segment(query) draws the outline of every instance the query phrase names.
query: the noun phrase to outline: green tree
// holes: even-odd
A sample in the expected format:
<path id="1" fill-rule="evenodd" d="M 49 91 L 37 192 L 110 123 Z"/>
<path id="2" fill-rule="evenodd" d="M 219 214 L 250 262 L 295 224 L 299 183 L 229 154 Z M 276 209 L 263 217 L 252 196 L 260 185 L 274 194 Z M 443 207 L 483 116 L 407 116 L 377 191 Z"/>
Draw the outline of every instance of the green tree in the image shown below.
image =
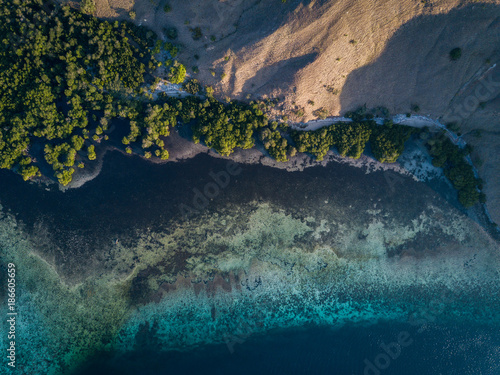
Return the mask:
<path id="1" fill-rule="evenodd" d="M 454 61 L 459 60 L 462 54 L 461 48 L 457 48 L 459 47 L 452 49 L 449 54 L 450 60 Z"/>
<path id="2" fill-rule="evenodd" d="M 95 150 L 95 146 L 93 145 L 89 145 L 87 149 L 87 155 L 89 160 L 95 160 L 97 156 L 96 155 Z"/>
<path id="3" fill-rule="evenodd" d="M 26 181 L 31 178 L 36 176 L 39 175 L 39 169 L 37 166 L 29 165 L 21 168 L 21 175 L 24 181 Z"/>
<path id="4" fill-rule="evenodd" d="M 72 135 L 71 141 L 73 148 L 77 151 L 81 150 L 84 144 L 84 140 L 81 136 L 75 135 L 73 137 Z"/>
<path id="5" fill-rule="evenodd" d="M 74 172 L 74 168 L 69 168 L 69 169 L 58 172 L 54 175 L 57 177 L 59 183 L 64 186 L 68 185 L 72 180 L 72 176 Z"/>
<path id="6" fill-rule="evenodd" d="M 177 64 L 170 68 L 170 72 L 169 79 L 172 83 L 177 84 L 181 83 L 184 81 L 186 73 L 186 69 L 185 69 L 184 65 L 183 65 L 179 63 L 175 63 Z"/>
<path id="7" fill-rule="evenodd" d="M 90 14 L 94 14 L 96 10 L 96 5 L 94 0 L 82 0 L 81 3 L 80 8 L 83 13 L 90 15 Z"/>

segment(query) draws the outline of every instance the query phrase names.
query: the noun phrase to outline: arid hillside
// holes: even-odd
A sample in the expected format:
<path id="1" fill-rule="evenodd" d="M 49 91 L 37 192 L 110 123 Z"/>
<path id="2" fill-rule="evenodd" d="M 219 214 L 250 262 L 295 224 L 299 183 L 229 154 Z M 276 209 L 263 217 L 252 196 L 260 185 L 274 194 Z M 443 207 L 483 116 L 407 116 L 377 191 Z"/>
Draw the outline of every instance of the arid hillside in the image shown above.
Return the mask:
<path id="1" fill-rule="evenodd" d="M 97 0 L 97 16 L 127 18 L 130 10 L 135 12 L 135 23 L 151 26 L 159 35 L 166 37 L 165 28 L 175 27 L 179 33 L 176 42 L 184 47 L 180 56 L 189 68 L 199 67 L 198 77 L 205 83 L 213 85 L 221 97 L 241 98 L 265 96 L 285 97 L 290 110 L 293 104 L 304 109 L 306 119 L 311 118 L 313 110 L 324 107 L 333 115 L 365 103 L 369 106 L 383 105 L 396 112 L 409 111 L 412 104 L 418 105 L 422 111 L 439 115 L 456 93 L 478 70 L 494 63 L 500 40 L 499 24 L 500 8 L 492 3 L 469 3 L 451 0 L 435 1 L 398 0 L 378 1 L 358 0 L 288 1 L 284 3 L 278 0 L 242 1 L 192 0 L 182 1 L 168 0 Z M 462 57 L 453 63 L 449 58 L 449 51 L 456 47 L 462 48 Z M 172 10 L 165 12 L 164 7 L 167 2 Z"/>
<path id="2" fill-rule="evenodd" d="M 106 18 L 130 19 L 131 10 L 135 23 L 149 26 L 167 41 L 167 29 L 177 29 L 175 43 L 182 46 L 179 58 L 186 66 L 189 74 L 214 87 L 219 98 L 231 97 L 244 100 L 262 97 L 280 98 L 279 113 L 295 120 L 307 120 L 315 117 L 322 108 L 323 114 L 337 115 L 365 104 L 369 107 L 385 106 L 393 113 L 417 112 L 447 121 L 454 121 L 475 149 L 473 157 L 485 182 L 488 204 L 495 221 L 500 223 L 500 173 L 498 161 L 500 153 L 499 85 L 500 75 L 500 1 L 420 0 L 286 0 L 138 0 L 95 0 L 97 5 L 96 16 Z M 461 48 L 461 57 L 455 61 L 450 60 L 450 50 Z"/>

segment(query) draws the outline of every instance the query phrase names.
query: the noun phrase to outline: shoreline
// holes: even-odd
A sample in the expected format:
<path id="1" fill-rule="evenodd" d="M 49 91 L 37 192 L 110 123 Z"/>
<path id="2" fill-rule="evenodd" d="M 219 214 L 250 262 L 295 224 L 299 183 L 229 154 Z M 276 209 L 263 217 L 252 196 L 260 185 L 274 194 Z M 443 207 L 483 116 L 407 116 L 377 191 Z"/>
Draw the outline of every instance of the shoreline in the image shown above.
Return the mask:
<path id="1" fill-rule="evenodd" d="M 201 144 L 196 144 L 179 134 L 178 128 L 174 128 L 172 132 L 165 141 L 171 155 L 168 160 L 147 159 L 137 154 L 127 154 L 114 145 L 107 145 L 98 152 L 98 164 L 92 171 L 80 170 L 76 171 L 73 181 L 65 187 L 58 186 L 63 191 L 80 188 L 86 183 L 97 177 L 102 169 L 103 161 L 107 153 L 115 151 L 129 157 L 137 157 L 148 163 L 161 164 L 173 163 L 186 161 L 202 154 L 215 158 L 233 161 L 237 163 L 251 165 L 260 165 L 285 170 L 289 172 L 300 172 L 310 167 L 325 166 L 333 162 L 344 164 L 359 168 L 364 168 L 367 174 L 377 171 L 393 171 L 402 175 L 409 176 L 418 181 L 425 181 L 430 179 L 443 177 L 440 168 L 433 167 L 429 159 L 424 161 L 422 157 L 426 152 L 423 145 L 413 142 L 420 151 L 415 155 L 420 157 L 416 164 L 411 164 L 411 157 L 415 152 L 415 147 L 410 151 L 405 150 L 396 163 L 382 163 L 378 161 L 370 154 L 362 154 L 358 160 L 347 157 L 343 157 L 334 150 L 329 150 L 323 160 L 319 161 L 307 153 L 299 153 L 287 162 L 280 162 L 272 159 L 262 147 L 257 146 L 248 150 L 237 149 L 229 156 L 222 156 L 212 149 Z"/>
<path id="2" fill-rule="evenodd" d="M 380 163 L 370 155 L 362 154 L 361 159 L 354 159 L 347 157 L 341 157 L 337 152 L 330 150 L 323 161 L 318 161 L 306 153 L 299 153 L 286 162 L 279 162 L 271 158 L 265 149 L 257 145 L 250 149 L 245 150 L 237 148 L 229 157 L 222 156 L 212 149 L 201 144 L 197 144 L 180 134 L 178 126 L 173 128 L 171 134 L 165 138 L 165 146 L 170 155 L 166 161 L 149 159 L 133 154 L 146 161 L 157 164 L 187 160 L 201 154 L 207 154 L 216 158 L 220 158 L 246 164 L 259 164 L 275 168 L 284 169 L 288 171 L 302 171 L 307 167 L 324 166 L 331 162 L 338 162 L 360 167 L 369 166 L 376 170 L 396 170 L 401 173 L 407 175 L 404 171 L 394 166 L 400 163 Z M 102 165 L 102 160 L 108 151 L 116 151 L 126 154 L 114 145 L 105 145 L 98 155 L 98 168 L 87 174 L 85 170 L 77 170 L 72 182 L 68 186 L 60 189 L 65 190 L 81 187 L 86 182 L 98 176 Z M 299 123 L 290 124 L 293 130 L 310 131 L 339 122 L 349 122 L 353 120 L 343 117 L 331 117 L 324 120 L 313 120 L 307 123 L 313 125 L 306 127 L 300 127 Z M 395 124 L 419 127 L 423 127 L 426 125 L 408 125 L 402 121 Z M 378 123 L 384 119 L 379 118 Z M 404 115 L 396 115 L 395 118 Z"/>
<path id="3" fill-rule="evenodd" d="M 303 171 L 308 168 L 320 166 L 324 167 L 330 163 L 339 163 L 363 169 L 366 174 L 378 171 L 391 172 L 404 176 L 408 176 L 417 181 L 428 182 L 434 179 L 448 181 L 444 176 L 442 169 L 434 167 L 431 162 L 431 158 L 424 145 L 418 141 L 410 140 L 409 145 L 395 163 L 382 163 L 378 161 L 368 152 L 363 153 L 359 159 L 354 159 L 340 156 L 335 150 L 329 150 L 323 160 L 319 161 L 307 153 L 299 153 L 287 162 L 279 162 L 269 156 L 266 150 L 258 144 L 252 148 L 245 150 L 237 148 L 230 156 L 222 156 L 212 149 L 200 143 L 196 144 L 187 137 L 189 137 L 182 125 L 173 128 L 171 134 L 165 138 L 165 144 L 170 154 L 169 159 L 165 160 L 147 159 L 137 154 L 127 154 L 117 146 L 112 144 L 105 144 L 97 152 L 97 165 L 91 169 L 77 170 L 71 183 L 66 188 L 58 184 L 58 188 L 62 191 L 79 188 L 100 175 L 107 152 L 113 151 L 119 152 L 125 156 L 140 157 L 143 161 L 155 164 L 161 164 L 183 162 L 202 154 L 215 158 L 233 161 L 237 163 L 249 165 L 258 165 L 285 170 L 289 172 Z M 409 118 L 404 115 L 396 115 L 392 117 L 395 124 L 408 125 L 418 127 L 432 126 L 436 129 L 445 129 L 451 141 L 463 148 L 465 144 L 462 139 L 450 131 L 438 121 L 424 116 L 413 116 Z M 469 209 L 462 209 L 466 214 L 489 232 L 495 239 L 500 240 L 500 229 L 495 227 L 485 203 Z M 346 117 L 334 117 L 324 120 L 314 120 L 312 128 L 299 128 L 305 131 L 314 130 L 330 125 L 336 122 L 343 122 Z M 472 167 L 477 178 L 477 171 L 468 157 L 467 161 Z M 381 123 L 385 119 L 377 118 L 376 122 Z M 291 127 L 298 130 L 298 125 L 294 123 Z"/>

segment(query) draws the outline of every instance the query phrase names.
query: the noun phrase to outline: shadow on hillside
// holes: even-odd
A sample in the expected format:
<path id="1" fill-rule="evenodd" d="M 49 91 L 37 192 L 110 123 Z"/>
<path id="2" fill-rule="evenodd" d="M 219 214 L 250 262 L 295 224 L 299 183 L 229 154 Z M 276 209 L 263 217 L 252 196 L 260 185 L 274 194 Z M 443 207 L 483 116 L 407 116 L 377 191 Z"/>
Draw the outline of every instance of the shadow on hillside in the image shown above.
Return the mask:
<path id="1" fill-rule="evenodd" d="M 409 112 L 412 105 L 417 105 L 423 114 L 442 115 L 446 110 L 455 96 L 467 82 L 497 61 L 487 61 L 498 52 L 500 45 L 500 6 L 489 4 L 476 4 L 463 7 L 441 15 L 428 15 L 416 17 L 399 28 L 391 38 L 380 56 L 374 61 L 352 72 L 347 78 L 340 97 L 342 114 L 366 103 L 368 107 L 384 106 L 394 113 Z M 458 61 L 450 61 L 449 52 L 456 47 L 461 47 L 462 55 Z"/>
<path id="2" fill-rule="evenodd" d="M 257 96 L 265 92 L 268 93 L 275 89 L 282 89 L 284 90 L 293 85 L 295 74 L 316 59 L 317 53 L 315 52 L 281 61 L 262 68 L 256 71 L 254 76 L 246 81 L 242 89 L 242 93 L 249 92 L 253 92 Z M 232 80 L 234 80 L 234 74 L 232 74 Z M 231 85 L 235 85 L 232 81 Z M 263 86 L 261 82 L 265 82 Z"/>

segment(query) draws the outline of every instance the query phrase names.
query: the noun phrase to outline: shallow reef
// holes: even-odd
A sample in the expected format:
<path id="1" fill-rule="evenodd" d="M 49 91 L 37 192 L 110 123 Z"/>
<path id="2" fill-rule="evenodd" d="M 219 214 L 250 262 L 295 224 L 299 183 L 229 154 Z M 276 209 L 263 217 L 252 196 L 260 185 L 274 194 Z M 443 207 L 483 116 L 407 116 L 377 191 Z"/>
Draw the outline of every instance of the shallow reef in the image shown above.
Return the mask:
<path id="1" fill-rule="evenodd" d="M 77 283 L 69 283 L 37 252 L 37 240 L 10 213 L 3 213 L 0 222 L 0 244 L 2 263 L 14 262 L 18 270 L 18 300 L 19 322 L 18 367 L 31 374 L 71 373 L 89 357 L 103 351 L 123 352 L 146 348 L 153 350 L 184 350 L 208 343 L 225 343 L 230 347 L 252 335 L 265 333 L 273 329 L 298 327 L 309 324 L 339 328 L 347 324 L 373 324 L 382 320 L 423 324 L 448 321 L 470 322 L 499 325 L 500 318 L 498 282 L 500 265 L 498 246 L 478 225 L 453 208 L 431 200 L 403 220 L 396 220 L 387 208 L 367 205 L 365 210 L 349 215 L 342 210 L 342 203 L 319 201 L 301 208 L 285 207 L 269 202 L 252 201 L 244 204 L 222 206 L 190 220 L 173 221 L 167 230 L 138 230 L 133 234 L 134 242 L 115 243 L 100 271 Z"/>

